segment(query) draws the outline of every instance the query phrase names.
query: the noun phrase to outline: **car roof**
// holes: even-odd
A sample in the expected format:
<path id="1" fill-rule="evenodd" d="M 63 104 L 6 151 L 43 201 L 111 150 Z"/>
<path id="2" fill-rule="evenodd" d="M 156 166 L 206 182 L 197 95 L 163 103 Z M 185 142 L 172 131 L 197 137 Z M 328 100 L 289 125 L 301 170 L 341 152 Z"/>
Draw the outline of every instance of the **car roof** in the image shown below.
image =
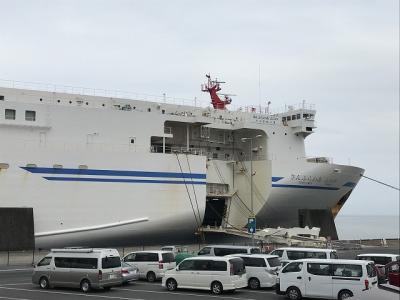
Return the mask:
<path id="1" fill-rule="evenodd" d="M 332 252 L 332 251 L 336 252 L 336 250 L 332 249 L 314 248 L 306 248 L 288 247 L 281 247 L 283 248 L 278 248 L 273 250 L 273 251 L 278 250 L 283 250 L 306 251 L 317 251 L 328 252 Z"/>
<path id="2" fill-rule="evenodd" d="M 241 257 L 245 257 L 258 258 L 267 258 L 265 259 L 272 258 L 278 258 L 280 257 L 276 255 L 264 254 L 233 254 L 229 256 Z"/>
<path id="3" fill-rule="evenodd" d="M 369 261 L 361 260 L 357 260 L 339 259 L 301 259 L 297 260 L 291 261 L 291 263 L 296 262 L 302 262 L 321 263 L 325 263 L 344 264 L 354 264 L 358 265 L 363 264 L 367 264 L 371 262 Z"/>
<path id="4" fill-rule="evenodd" d="M 186 260 L 207 260 L 222 261 L 226 261 L 233 258 L 237 258 L 238 257 L 226 256 L 193 256 L 195 257 L 190 257 L 183 259 Z"/>
<path id="5" fill-rule="evenodd" d="M 255 246 L 246 246 L 230 245 L 208 245 L 203 247 L 204 248 L 209 247 L 213 248 L 211 247 L 222 248 L 239 249 L 242 249 L 259 248 Z"/>
<path id="6" fill-rule="evenodd" d="M 357 257 L 365 257 L 369 256 L 382 257 L 396 257 L 400 255 L 398 254 L 390 254 L 377 253 L 373 254 L 358 254 Z"/>
<path id="7" fill-rule="evenodd" d="M 170 251 L 158 250 L 143 250 L 141 251 L 133 251 L 125 255 L 125 256 L 135 253 L 162 253 L 160 254 L 169 253 L 174 253 Z"/>

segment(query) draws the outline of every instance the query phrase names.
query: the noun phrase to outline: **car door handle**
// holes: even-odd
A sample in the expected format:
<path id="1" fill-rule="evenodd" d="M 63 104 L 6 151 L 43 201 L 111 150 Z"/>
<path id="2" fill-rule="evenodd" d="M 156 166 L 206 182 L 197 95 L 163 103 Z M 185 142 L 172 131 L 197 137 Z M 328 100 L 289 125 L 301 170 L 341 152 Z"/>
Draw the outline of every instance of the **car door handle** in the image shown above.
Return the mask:
<path id="1" fill-rule="evenodd" d="M 308 281 L 311 281 L 311 277 L 307 278 L 310 280 Z"/>
<path id="2" fill-rule="evenodd" d="M 297 279 L 302 279 L 302 277 L 300 276 L 298 276 Z"/>

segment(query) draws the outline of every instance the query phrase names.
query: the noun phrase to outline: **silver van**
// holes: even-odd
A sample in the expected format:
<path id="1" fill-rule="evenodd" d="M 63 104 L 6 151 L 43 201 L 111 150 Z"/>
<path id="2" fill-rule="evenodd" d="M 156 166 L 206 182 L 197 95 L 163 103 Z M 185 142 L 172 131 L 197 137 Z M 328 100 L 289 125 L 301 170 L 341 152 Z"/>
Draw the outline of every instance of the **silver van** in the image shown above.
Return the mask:
<path id="1" fill-rule="evenodd" d="M 248 246 L 242 246 L 222 245 L 210 245 L 202 248 L 198 253 L 199 256 L 203 255 L 212 256 L 224 256 L 234 254 L 260 254 L 261 252 L 259 248 L 258 247 Z"/>
<path id="2" fill-rule="evenodd" d="M 69 248 L 62 249 L 53 249 L 42 259 L 35 265 L 32 277 L 32 284 L 38 284 L 43 290 L 52 287 L 63 287 L 80 288 L 84 293 L 88 292 L 92 289 L 98 289 L 103 288 L 107 290 L 114 286 L 122 285 L 121 259 L 116 249 Z"/>

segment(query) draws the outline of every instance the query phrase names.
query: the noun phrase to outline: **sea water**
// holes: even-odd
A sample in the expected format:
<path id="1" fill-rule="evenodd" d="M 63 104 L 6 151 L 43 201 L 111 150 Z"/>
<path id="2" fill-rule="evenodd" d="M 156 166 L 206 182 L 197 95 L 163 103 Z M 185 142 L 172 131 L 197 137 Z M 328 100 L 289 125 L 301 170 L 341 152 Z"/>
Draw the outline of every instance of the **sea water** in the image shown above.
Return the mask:
<path id="1" fill-rule="evenodd" d="M 335 218 L 335 222 L 339 239 L 344 240 L 371 239 L 380 239 L 399 238 L 400 234 L 399 225 L 400 227 L 400 216 L 392 215 L 393 216 L 381 215 L 382 216 L 376 215 L 339 215 Z"/>

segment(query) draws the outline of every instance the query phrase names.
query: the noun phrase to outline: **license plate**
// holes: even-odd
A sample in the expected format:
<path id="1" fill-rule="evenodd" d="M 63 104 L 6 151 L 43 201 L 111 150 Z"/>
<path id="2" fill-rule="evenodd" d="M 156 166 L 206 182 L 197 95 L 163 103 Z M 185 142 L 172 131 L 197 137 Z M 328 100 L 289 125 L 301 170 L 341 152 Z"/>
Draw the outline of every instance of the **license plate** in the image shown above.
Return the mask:
<path id="1" fill-rule="evenodd" d="M 109 278 L 111 279 L 115 279 L 118 277 L 116 275 L 112 274 L 110 274 Z"/>

